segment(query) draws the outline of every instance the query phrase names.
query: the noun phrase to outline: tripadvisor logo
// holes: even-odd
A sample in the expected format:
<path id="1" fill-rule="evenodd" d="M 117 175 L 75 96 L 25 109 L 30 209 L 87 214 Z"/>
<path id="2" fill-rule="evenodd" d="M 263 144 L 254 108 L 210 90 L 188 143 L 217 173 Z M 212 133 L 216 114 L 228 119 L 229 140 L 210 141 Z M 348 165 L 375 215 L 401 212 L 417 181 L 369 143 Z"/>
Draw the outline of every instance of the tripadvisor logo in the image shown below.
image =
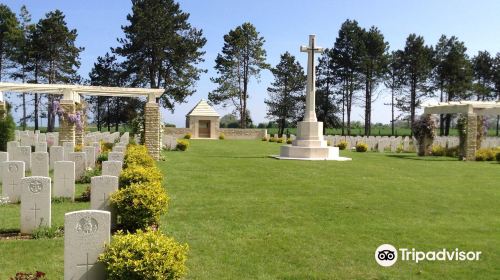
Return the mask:
<path id="1" fill-rule="evenodd" d="M 478 261 L 482 252 L 480 251 L 462 251 L 457 248 L 453 250 L 443 249 L 436 251 L 419 251 L 414 248 L 410 249 L 406 248 L 400 248 L 398 251 L 393 245 L 387 244 L 382 244 L 375 251 L 375 261 L 381 266 L 388 267 L 395 264 L 399 257 L 401 261 L 409 261 L 417 263 L 424 261 Z"/>

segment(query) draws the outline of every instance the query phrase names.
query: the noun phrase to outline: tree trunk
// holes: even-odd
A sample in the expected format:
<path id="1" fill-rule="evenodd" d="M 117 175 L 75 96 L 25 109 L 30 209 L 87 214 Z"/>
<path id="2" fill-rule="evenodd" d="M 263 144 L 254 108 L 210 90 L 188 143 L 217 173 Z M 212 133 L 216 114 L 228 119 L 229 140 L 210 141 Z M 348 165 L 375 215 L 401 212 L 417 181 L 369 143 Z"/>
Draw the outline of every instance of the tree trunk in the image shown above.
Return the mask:
<path id="1" fill-rule="evenodd" d="M 100 131 L 101 131 L 101 101 L 102 101 L 100 96 L 98 96 L 97 99 L 97 105 L 96 120 L 97 130 Z"/>
<path id="2" fill-rule="evenodd" d="M 499 130 L 500 126 L 499 128 L 500 119 L 500 115 L 497 116 L 496 129 L 496 136 L 499 136 Z"/>
<path id="3" fill-rule="evenodd" d="M 38 120 L 39 112 L 39 102 L 38 93 L 35 93 L 34 108 L 34 124 L 35 128 L 33 129 L 38 130 L 39 128 L 39 124 Z"/>
<path id="4" fill-rule="evenodd" d="M 410 137 L 413 136 L 413 123 L 415 120 L 416 99 L 416 82 L 414 78 L 411 84 L 411 86 L 410 111 Z"/>
<path id="5" fill-rule="evenodd" d="M 110 101 L 109 99 L 111 98 L 107 98 L 107 129 L 109 133 L 111 130 L 111 118 L 110 105 Z"/>
<path id="6" fill-rule="evenodd" d="M 445 123 L 444 134 L 445 136 L 449 136 L 450 125 L 451 123 L 451 116 L 450 114 L 446 114 L 445 119 Z"/>

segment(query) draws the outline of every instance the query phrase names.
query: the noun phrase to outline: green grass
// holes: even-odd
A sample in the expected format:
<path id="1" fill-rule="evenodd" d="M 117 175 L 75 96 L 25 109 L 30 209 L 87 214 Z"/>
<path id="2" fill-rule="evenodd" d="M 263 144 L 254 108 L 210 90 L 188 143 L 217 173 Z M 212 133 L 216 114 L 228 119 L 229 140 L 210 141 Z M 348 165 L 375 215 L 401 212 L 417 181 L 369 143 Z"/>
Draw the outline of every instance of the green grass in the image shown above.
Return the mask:
<path id="1" fill-rule="evenodd" d="M 167 190 L 171 198 L 168 214 L 162 218 L 162 230 L 178 240 L 189 244 L 188 279 L 497 279 L 500 274 L 500 164 L 488 162 L 460 162 L 451 158 L 419 158 L 411 154 L 388 154 L 343 152 L 342 155 L 354 158 L 352 162 L 278 161 L 267 156 L 279 153 L 279 144 L 257 141 L 228 141 L 191 140 L 192 144 L 187 152 L 165 152 L 166 161 L 158 163 L 166 177 Z M 63 242 L 61 237 L 54 240 L 0 241 L 0 279 L 6 279 L 17 271 L 41 270 L 50 274 L 49 279 L 61 279 L 63 267 Z M 374 261 L 374 251 L 382 243 L 422 250 L 437 250 L 443 248 L 482 251 L 482 259 L 477 262 L 423 262 L 418 264 L 400 261 L 390 268 L 382 268 Z M 0 206 L 0 228 L 18 228 L 18 216 L 19 205 Z M 61 225 L 64 212 L 89 206 L 81 203 L 62 203 L 53 207 L 54 226 Z"/>

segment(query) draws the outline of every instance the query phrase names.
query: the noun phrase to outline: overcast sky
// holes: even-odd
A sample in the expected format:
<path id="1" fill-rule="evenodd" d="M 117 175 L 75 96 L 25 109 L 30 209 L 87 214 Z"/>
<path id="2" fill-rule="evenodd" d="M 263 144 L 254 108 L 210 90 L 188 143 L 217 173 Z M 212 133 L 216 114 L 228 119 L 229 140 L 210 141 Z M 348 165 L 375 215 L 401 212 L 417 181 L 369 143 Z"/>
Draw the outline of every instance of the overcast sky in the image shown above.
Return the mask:
<path id="1" fill-rule="evenodd" d="M 442 33 L 448 36 L 455 35 L 466 44 L 470 56 L 474 55 L 480 50 L 487 50 L 493 54 L 500 52 L 500 1 L 421 0 L 417 1 L 389 0 L 358 1 L 348 0 L 308 0 L 253 0 L 249 1 L 231 0 L 189 1 L 180 1 L 182 10 L 191 14 L 190 22 L 194 27 L 203 29 L 204 35 L 207 39 L 205 61 L 201 66 L 209 71 L 201 77 L 196 87 L 197 93 L 189 98 L 186 104 L 177 105 L 174 114 L 164 111 L 163 120 L 181 127 L 185 126 L 185 114 L 202 98 L 207 98 L 209 92 L 217 87 L 209 81 L 215 74 L 213 67 L 215 58 L 223 46 L 223 36 L 231 30 L 245 22 L 252 22 L 266 41 L 264 46 L 267 51 L 267 62 L 274 66 L 278 63 L 280 55 L 287 51 L 295 55 L 304 67 L 308 55 L 299 52 L 299 46 L 307 43 L 309 34 L 316 34 L 317 45 L 324 47 L 332 47 L 341 24 L 347 19 L 355 19 L 364 27 L 376 26 L 382 31 L 392 50 L 403 48 L 407 34 L 414 33 L 424 36 L 426 43 L 434 45 Z M 59 9 L 64 12 L 68 26 L 78 30 L 77 45 L 86 48 L 81 57 L 80 75 L 86 79 L 97 57 L 103 55 L 112 47 L 118 46 L 116 39 L 123 36 L 121 26 L 127 24 L 126 15 L 131 11 L 131 2 L 127 0 L 87 0 L 83 1 L 63 0 L 34 0 L 30 1 L 4 0 L 2 2 L 18 13 L 23 4 L 27 6 L 35 22 L 51 10 Z M 250 99 L 249 106 L 254 123 L 266 121 L 266 109 L 263 101 L 267 94 L 266 89 L 274 78 L 269 71 L 263 71 L 259 84 L 253 79 L 249 87 Z M 388 101 L 387 92 L 379 88 L 380 97 L 373 106 L 373 122 L 389 123 L 390 118 L 390 107 L 383 104 Z M 353 120 L 362 120 L 363 110 L 359 104 L 353 113 Z M 216 107 L 221 115 L 232 110 Z"/>

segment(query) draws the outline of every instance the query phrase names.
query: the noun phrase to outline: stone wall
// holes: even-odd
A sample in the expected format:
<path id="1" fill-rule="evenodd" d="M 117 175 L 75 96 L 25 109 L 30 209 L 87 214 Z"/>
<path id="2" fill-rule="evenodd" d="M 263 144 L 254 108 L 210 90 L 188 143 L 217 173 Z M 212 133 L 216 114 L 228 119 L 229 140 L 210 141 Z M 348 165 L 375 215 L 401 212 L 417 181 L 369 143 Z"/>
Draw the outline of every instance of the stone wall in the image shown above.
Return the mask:
<path id="1" fill-rule="evenodd" d="M 75 124 L 66 119 L 60 119 L 59 138 L 59 145 L 61 145 L 62 146 L 64 142 L 68 142 L 75 143 Z M 60 105 L 62 109 L 65 113 L 65 115 L 70 114 L 75 114 L 75 104 L 73 100 L 61 100 Z"/>
<path id="2" fill-rule="evenodd" d="M 226 139 L 238 139 L 242 140 L 257 139 L 262 139 L 266 135 L 267 131 L 266 129 L 240 129 L 222 128 L 218 128 L 216 135 L 223 133 Z M 192 129 L 188 128 L 182 128 L 164 127 L 164 134 L 173 136 L 179 138 L 181 138 L 188 133 L 190 133 L 194 135 Z"/>

